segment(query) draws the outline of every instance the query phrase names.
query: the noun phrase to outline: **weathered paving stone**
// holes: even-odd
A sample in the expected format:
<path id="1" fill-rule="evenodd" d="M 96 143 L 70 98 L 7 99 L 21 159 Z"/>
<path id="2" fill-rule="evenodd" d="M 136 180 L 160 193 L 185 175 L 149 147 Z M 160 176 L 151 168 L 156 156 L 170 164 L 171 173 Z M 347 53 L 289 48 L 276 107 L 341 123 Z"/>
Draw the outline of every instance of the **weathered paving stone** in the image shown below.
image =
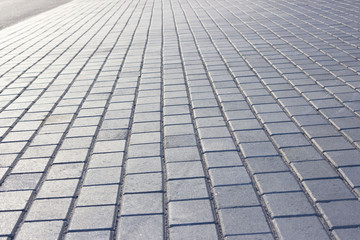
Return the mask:
<path id="1" fill-rule="evenodd" d="M 209 170 L 210 178 L 211 176 L 213 186 L 222 186 L 229 185 L 244 184 L 248 184 L 252 181 L 251 180 L 245 168 L 246 167 L 224 167 L 220 168 L 213 168 Z"/>
<path id="2" fill-rule="evenodd" d="M 74 214 L 71 221 L 69 226 L 69 230 L 79 230 L 102 229 L 110 229 L 112 226 L 114 214 L 115 206 L 96 206 L 94 207 L 80 207 L 75 209 Z"/>
<path id="3" fill-rule="evenodd" d="M 167 182 L 167 196 L 169 201 L 176 200 L 194 199 L 207 198 L 209 197 L 208 192 L 206 185 L 206 180 L 203 178 L 197 178 L 193 179 L 186 179 L 172 180 Z"/>
<path id="4" fill-rule="evenodd" d="M 253 187 L 251 184 L 245 184 L 247 185 L 229 186 L 214 187 L 214 193 L 216 200 L 217 206 L 219 209 L 224 208 L 238 207 L 253 206 L 259 206 L 260 204 Z"/>
<path id="5" fill-rule="evenodd" d="M 273 193 L 287 192 L 292 191 L 301 191 L 301 189 L 294 176 L 289 172 L 280 172 L 278 173 L 270 173 L 258 174 L 254 176 L 256 182 L 259 187 L 260 193 L 260 194 Z"/>
<path id="6" fill-rule="evenodd" d="M 119 231 L 118 231 L 116 239 L 137 239 L 139 240 L 144 238 L 148 239 L 152 239 L 154 240 L 163 238 L 163 215 L 148 215 L 144 216 L 138 215 L 140 216 L 125 216 L 120 218 L 119 227 Z"/>
<path id="7" fill-rule="evenodd" d="M 111 235 L 111 231 L 108 231 L 105 230 L 101 231 L 96 231 L 82 232 L 84 231 L 76 232 L 69 232 L 65 235 L 65 239 L 68 240 L 78 240 L 95 239 L 104 240 L 109 239 Z"/>
<path id="8" fill-rule="evenodd" d="M 129 174 L 134 173 L 142 173 L 159 172 L 163 169 L 161 165 L 162 161 L 160 157 L 147 157 L 145 158 L 134 158 L 128 159 L 127 164 L 127 168 L 126 172 Z"/>
<path id="9" fill-rule="evenodd" d="M 265 216 L 261 208 L 262 207 L 254 207 L 235 208 L 225 209 L 221 209 L 219 212 L 220 217 L 224 236 L 226 237 L 230 235 L 234 235 L 238 234 L 241 235 L 263 233 L 271 232 L 268 224 L 265 218 Z"/>
<path id="10" fill-rule="evenodd" d="M 19 190 L 31 190 L 35 189 L 37 184 L 39 183 L 41 176 L 41 174 L 37 173 L 31 173 L 29 174 L 26 173 L 22 174 L 13 174 L 7 177 L 6 179 L 0 187 L 0 191 Z"/>
<path id="11" fill-rule="evenodd" d="M 37 197 L 40 198 L 46 198 L 67 197 L 72 197 L 75 193 L 76 188 L 79 181 L 78 179 L 60 179 L 62 180 L 57 180 L 45 181 L 42 185 L 38 193 Z"/>
<path id="12" fill-rule="evenodd" d="M 121 167 L 111 167 L 109 168 L 103 168 L 89 169 L 85 177 L 84 184 L 85 186 L 88 185 L 111 184 L 115 184 L 119 183 L 120 179 L 120 177 Z"/>
<path id="13" fill-rule="evenodd" d="M 162 191 L 162 177 L 161 173 L 146 173 L 142 174 L 131 174 L 126 176 L 126 179 L 124 185 L 124 190 L 123 188 L 124 193 L 148 192 Z"/>
<path id="14" fill-rule="evenodd" d="M 168 206 L 169 216 L 169 221 L 170 227 L 184 224 L 205 223 L 214 223 L 214 218 L 210 204 L 210 200 L 188 200 L 186 201 L 175 201 L 169 202 Z"/>
<path id="15" fill-rule="evenodd" d="M 199 152 L 197 148 L 198 147 L 181 147 L 177 148 L 169 148 L 165 149 L 166 162 L 170 162 L 186 161 L 193 160 L 200 160 Z"/>
<path id="16" fill-rule="evenodd" d="M 123 196 L 121 210 L 121 216 L 131 216 L 151 214 L 161 214 L 163 211 L 163 197 L 162 193 L 145 193 L 143 194 L 126 194 Z"/>
<path id="17" fill-rule="evenodd" d="M 80 178 L 82 174 L 83 170 L 84 163 L 68 163 L 66 164 L 56 164 L 52 165 L 47 176 L 48 179 L 61 179 L 76 178 Z"/>
<path id="18" fill-rule="evenodd" d="M 278 218 L 274 220 L 274 224 L 279 234 L 280 239 L 287 239 L 291 238 L 302 239 L 330 239 L 317 217 L 313 216 L 304 216 L 300 217 Z"/>
<path id="19" fill-rule="evenodd" d="M 253 174 L 264 173 L 277 172 L 281 172 L 288 171 L 288 167 L 286 165 L 280 157 L 260 157 L 258 158 L 250 158 L 246 159 L 246 162 L 249 168 Z"/>
<path id="20" fill-rule="evenodd" d="M 330 228 L 356 227 L 360 227 L 360 221 L 358 213 L 360 206 L 359 201 L 355 200 L 350 200 L 346 201 L 331 201 L 317 204 L 326 221 Z"/>
<path id="21" fill-rule="evenodd" d="M 117 201 L 117 194 L 119 186 L 115 184 L 113 185 L 107 185 L 82 187 L 78 200 L 77 205 L 80 206 L 100 205 L 111 204 L 115 205 Z"/>
<path id="22" fill-rule="evenodd" d="M 171 227 L 169 230 L 169 234 L 170 238 L 175 240 L 178 239 L 187 239 L 191 238 L 198 239 L 205 239 L 214 240 L 218 239 L 216 228 L 217 227 L 213 224 L 206 224 L 202 225 L 195 225 Z"/>
<path id="23" fill-rule="evenodd" d="M 306 195 L 302 192 L 293 192 L 295 193 L 288 192 L 290 193 L 284 193 L 264 194 L 263 198 L 268 207 L 271 218 L 291 216 L 312 215 L 316 215 L 315 211 L 308 200 L 307 201 Z"/>
<path id="24" fill-rule="evenodd" d="M 332 168 L 328 162 L 319 160 L 321 161 L 313 161 L 299 162 L 295 162 L 291 164 L 301 181 L 303 180 L 307 180 L 323 178 L 336 178 L 339 176 L 338 175 L 334 169 Z"/>
<path id="25" fill-rule="evenodd" d="M 358 228 L 349 228 L 345 229 L 337 229 L 333 231 L 333 234 L 339 239 L 355 239 L 359 236 L 360 232 L 360 229 Z"/>
<path id="26" fill-rule="evenodd" d="M 25 222 L 21 227 L 19 232 L 16 237 L 18 238 L 16 239 L 27 239 L 31 238 L 36 239 L 43 238 L 52 239 L 57 237 L 60 233 L 62 227 L 64 223 L 63 221 L 42 221 L 40 222 Z"/>
<path id="27" fill-rule="evenodd" d="M 0 234 L 3 235 L 11 235 L 13 229 L 20 216 L 21 212 L 22 211 L 13 211 L 11 212 L 0 212 Z"/>
<path id="28" fill-rule="evenodd" d="M 27 222 L 28 221 L 41 220 L 46 220 L 65 219 L 70 206 L 71 200 L 73 199 L 69 198 L 62 198 L 60 199 L 53 199 L 35 200 L 32 205 L 26 217 Z M 51 212 L 47 210 L 51 208 Z"/>
<path id="29" fill-rule="evenodd" d="M 342 200 L 343 199 L 354 199 L 354 195 L 352 193 L 345 185 L 341 179 L 320 179 L 318 180 L 305 180 L 303 183 L 305 188 L 309 193 L 312 200 L 316 202 L 319 201 Z"/>
<path id="30" fill-rule="evenodd" d="M 260 142 L 246 143 L 242 143 L 240 144 L 240 148 L 246 158 L 256 157 L 260 157 L 277 156 L 278 154 L 275 148 L 272 143 L 267 141 L 268 142 Z"/>

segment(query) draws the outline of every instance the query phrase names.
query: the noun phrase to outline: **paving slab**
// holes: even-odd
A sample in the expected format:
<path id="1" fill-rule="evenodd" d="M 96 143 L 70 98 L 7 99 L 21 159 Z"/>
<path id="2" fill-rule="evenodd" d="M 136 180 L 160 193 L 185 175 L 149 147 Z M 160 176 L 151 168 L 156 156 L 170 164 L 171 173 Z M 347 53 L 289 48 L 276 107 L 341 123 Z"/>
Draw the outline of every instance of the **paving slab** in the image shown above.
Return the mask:
<path id="1" fill-rule="evenodd" d="M 360 202 L 360 97 L 359 28 L 360 2 L 344 0 L 305 1 L 273 0 L 63 0 L 56 4 L 67 3 L 0 30 L 0 239 L 279 239 L 356 239 L 359 234 L 360 216 L 357 212 Z"/>

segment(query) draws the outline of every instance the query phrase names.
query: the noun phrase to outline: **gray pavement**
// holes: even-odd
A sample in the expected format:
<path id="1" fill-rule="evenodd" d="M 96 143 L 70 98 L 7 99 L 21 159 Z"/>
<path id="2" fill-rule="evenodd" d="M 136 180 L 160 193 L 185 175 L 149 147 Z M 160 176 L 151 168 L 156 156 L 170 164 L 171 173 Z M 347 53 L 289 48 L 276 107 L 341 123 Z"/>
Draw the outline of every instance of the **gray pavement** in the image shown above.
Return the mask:
<path id="1" fill-rule="evenodd" d="M 56 7 L 63 4 L 68 2 L 72 0 L 0 0 L 0 29 L 7 27 L 14 24 L 41 13 Z"/>
<path id="2" fill-rule="evenodd" d="M 277 0 L 76 0 L 0 31 L 0 239 L 262 239 L 317 239 L 360 239 L 360 56 L 359 1 L 341 0 L 305 1 Z"/>

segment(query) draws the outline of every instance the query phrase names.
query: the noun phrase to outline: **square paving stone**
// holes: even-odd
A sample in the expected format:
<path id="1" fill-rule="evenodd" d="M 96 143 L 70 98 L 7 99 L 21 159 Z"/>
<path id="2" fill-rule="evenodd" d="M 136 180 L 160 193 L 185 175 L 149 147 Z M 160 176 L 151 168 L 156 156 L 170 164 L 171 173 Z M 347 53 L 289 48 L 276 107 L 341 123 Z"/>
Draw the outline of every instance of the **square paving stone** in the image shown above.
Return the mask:
<path id="1" fill-rule="evenodd" d="M 57 239 L 61 231 L 62 227 L 64 223 L 63 221 L 43 221 L 39 222 L 25 222 L 21 227 L 17 235 L 17 239 L 21 240 L 34 239 Z"/>
<path id="2" fill-rule="evenodd" d="M 302 116 L 298 116 L 294 117 L 295 122 L 301 127 L 306 126 L 323 125 L 328 124 L 328 122 L 320 115 L 306 115 Z"/>
<path id="3" fill-rule="evenodd" d="M 127 175 L 125 176 L 124 189 L 123 188 L 124 193 L 148 192 L 163 191 L 163 188 L 162 173 L 148 173 L 144 174 L 133 174 Z"/>
<path id="4" fill-rule="evenodd" d="M 169 234 L 170 238 L 175 240 L 190 239 L 198 239 L 217 240 L 218 236 L 215 224 L 205 224 L 203 225 L 195 225 L 183 226 L 171 227 L 169 230 Z"/>
<path id="5" fill-rule="evenodd" d="M 245 158 L 258 157 L 278 156 L 279 155 L 274 146 L 270 141 L 266 141 L 268 142 L 262 142 L 246 143 L 242 143 L 240 144 L 240 148 Z"/>
<path id="6" fill-rule="evenodd" d="M 35 173 L 44 172 L 45 168 L 47 165 L 49 161 L 49 159 L 45 158 L 39 158 L 35 159 L 24 159 L 22 160 L 20 159 L 15 166 L 12 171 L 12 173 Z M 0 171 L 1 173 L 1 168 Z"/>
<path id="7" fill-rule="evenodd" d="M 22 212 L 20 211 L 13 211 L 11 212 L 0 212 L 0 234 L 3 235 L 11 235 L 11 233 L 17 222 Z"/>
<path id="8" fill-rule="evenodd" d="M 183 114 L 179 115 L 175 115 L 167 116 L 164 118 L 164 124 L 165 126 L 172 125 L 187 124 L 191 124 L 192 122 L 191 115 L 189 114 Z"/>
<path id="9" fill-rule="evenodd" d="M 230 121 L 230 124 L 233 130 L 233 131 L 237 131 L 250 130 L 262 129 L 262 127 L 256 118 L 254 118 L 252 119 L 234 120 Z"/>
<path id="10" fill-rule="evenodd" d="M 265 124 L 266 129 L 268 130 L 270 135 L 282 134 L 299 133 L 300 133 L 300 131 L 293 122 L 282 122 L 280 123 L 269 123 Z"/>
<path id="11" fill-rule="evenodd" d="M 79 181 L 78 179 L 61 179 L 63 180 L 59 180 L 45 181 L 41 187 L 38 193 L 37 198 L 44 198 L 63 197 L 72 197 L 75 193 L 76 188 Z"/>
<path id="12" fill-rule="evenodd" d="M 296 192 L 292 193 L 287 193 L 265 194 L 262 196 L 268 208 L 271 217 L 273 218 L 277 217 L 281 217 L 301 215 L 316 215 L 316 213 L 306 196 L 303 192 Z"/>
<path id="13" fill-rule="evenodd" d="M 187 162 L 171 162 L 166 165 L 167 171 L 167 179 L 170 180 L 182 178 L 184 178 L 205 177 L 202 164 L 201 161 L 191 161 Z"/>
<path id="14" fill-rule="evenodd" d="M 269 139 L 264 130 L 248 130 L 246 131 L 234 131 L 234 134 L 238 143 L 254 142 L 265 141 L 269 141 Z"/>
<path id="15" fill-rule="evenodd" d="M 196 119 L 196 123 L 199 128 L 210 127 L 225 127 L 226 125 L 224 121 L 223 117 L 211 117 L 207 118 L 200 118 Z"/>
<path id="16" fill-rule="evenodd" d="M 113 220 L 115 212 L 115 205 L 113 206 L 107 206 L 85 207 L 81 207 L 75 208 L 73 216 L 70 222 L 69 229 L 70 231 L 75 230 L 79 230 L 102 229 L 111 229 L 113 224 Z"/>
<path id="17" fill-rule="evenodd" d="M 121 171 L 122 167 L 112 167 L 110 168 L 106 168 L 88 169 L 87 173 L 86 174 L 84 182 L 84 186 L 90 185 L 107 184 L 118 184 L 120 181 Z"/>
<path id="18" fill-rule="evenodd" d="M 250 170 L 253 174 L 262 173 L 279 172 L 284 171 L 288 171 L 289 169 L 280 157 L 262 157 L 258 158 L 250 158 L 246 159 L 247 164 Z"/>
<path id="19" fill-rule="evenodd" d="M 204 157 L 206 162 L 208 166 L 208 168 L 218 167 L 235 166 L 239 166 L 243 165 L 240 157 L 238 152 L 236 151 L 225 151 L 221 152 L 220 151 L 216 152 L 208 152 L 204 154 Z"/>
<path id="20" fill-rule="evenodd" d="M 61 148 L 65 150 L 66 149 L 75 149 L 79 148 L 79 149 L 83 148 L 87 149 L 90 148 L 93 138 L 94 137 L 77 137 L 73 138 L 66 138 L 63 140 Z"/>
<path id="21" fill-rule="evenodd" d="M 12 174 L 7 177 L 0 187 L 0 191 L 17 190 L 34 190 L 39 182 L 42 175 L 43 174 L 35 173 L 31 173 L 29 174 Z"/>
<path id="22" fill-rule="evenodd" d="M 119 186 L 115 184 L 116 185 L 107 185 L 93 186 L 89 186 L 81 188 L 81 191 L 78 198 L 77 205 L 78 206 L 99 205 L 111 204 L 115 205 L 117 203 L 117 199 Z"/>
<path id="23" fill-rule="evenodd" d="M 158 172 L 162 171 L 162 159 L 159 157 L 149 157 L 147 158 L 132 158 L 128 159 L 126 166 L 127 168 L 126 172 L 129 174 L 130 173 L 141 173 Z"/>
<path id="24" fill-rule="evenodd" d="M 181 147 L 177 148 L 171 148 L 165 149 L 165 156 L 166 162 L 174 162 L 183 161 L 196 160 L 200 160 L 200 158 L 199 151 L 197 147 Z"/>
<path id="25" fill-rule="evenodd" d="M 313 201 L 317 202 L 320 201 L 343 200 L 341 199 L 354 199 L 355 197 L 351 191 L 347 188 L 344 182 L 340 179 L 325 179 L 323 180 L 307 180 L 303 181 L 304 186 L 305 188 L 308 192 Z"/>
<path id="26" fill-rule="evenodd" d="M 339 176 L 334 169 L 328 162 L 324 160 L 319 160 L 321 161 L 313 161 L 299 162 L 295 162 L 291 163 L 294 169 L 297 174 L 297 176 L 301 181 L 306 180 L 321 178 L 336 178 Z"/>
<path id="27" fill-rule="evenodd" d="M 88 149 L 76 149 L 74 150 L 60 150 L 57 154 L 54 160 L 54 163 L 59 163 L 78 162 L 84 162 L 86 159 L 88 153 Z"/>
<path id="28" fill-rule="evenodd" d="M 271 173 L 259 174 L 255 175 L 255 180 L 259 188 L 260 194 L 271 193 L 276 193 L 294 191 L 301 191 L 301 189 L 296 179 L 291 173 L 292 172 L 280 172 L 278 173 Z"/>
<path id="29" fill-rule="evenodd" d="M 341 136 L 341 135 L 335 128 L 330 125 L 320 125 L 316 126 L 309 126 L 303 127 L 303 129 L 306 135 L 310 138 L 322 137 L 326 137 Z"/>
<path id="30" fill-rule="evenodd" d="M 110 141 L 97 141 L 94 147 L 93 152 L 94 153 L 103 153 L 116 152 L 120 152 L 125 150 L 125 145 L 126 141 L 124 140 L 114 140 Z"/>
<path id="31" fill-rule="evenodd" d="M 317 204 L 327 223 L 331 229 L 335 228 L 339 228 L 360 226 L 360 217 L 358 213 L 360 212 L 360 202 L 356 200 L 351 200 L 347 201 L 333 201 L 321 203 Z"/>
<path id="32" fill-rule="evenodd" d="M 300 146 L 302 147 L 298 147 L 284 148 L 280 149 L 280 151 L 284 157 L 286 161 L 291 163 L 292 162 L 300 161 L 313 160 L 322 160 L 323 158 L 316 150 L 314 147 L 310 146 Z"/>
<path id="33" fill-rule="evenodd" d="M 148 215 L 144 216 L 138 215 L 140 216 L 124 216 L 120 217 L 119 224 L 119 229 L 117 233 L 116 239 L 120 240 L 121 239 L 129 239 L 140 240 L 144 239 L 151 240 L 155 240 L 162 239 L 164 235 L 163 230 L 163 215 Z"/>
<path id="34" fill-rule="evenodd" d="M 171 227 L 178 225 L 186 224 L 203 223 L 214 223 L 214 218 L 211 206 L 209 200 L 191 200 L 187 201 L 175 201 L 169 202 L 168 206 L 169 216 L 169 223 Z"/>
<path id="35" fill-rule="evenodd" d="M 121 210 L 121 216 L 134 215 L 156 214 L 160 214 L 163 213 L 163 194 L 161 193 L 147 193 L 145 194 L 127 194 L 123 195 Z"/>
<path id="36" fill-rule="evenodd" d="M 173 148 L 180 147 L 195 146 L 196 144 L 196 139 L 194 134 L 188 134 L 190 135 L 185 135 L 167 136 L 165 138 L 165 148 Z"/>
<path id="37" fill-rule="evenodd" d="M 107 230 L 103 231 L 99 231 L 79 232 L 70 232 L 66 233 L 65 238 L 65 240 L 84 240 L 93 239 L 102 240 L 106 240 L 110 239 L 111 233 L 111 231 Z"/>
<path id="38" fill-rule="evenodd" d="M 219 138 L 231 137 L 231 136 L 227 127 L 208 127 L 204 128 L 198 128 L 200 139 L 204 139 Z"/>
<path id="39" fill-rule="evenodd" d="M 245 168 L 245 167 L 240 166 L 242 167 L 231 167 L 217 168 L 213 168 L 209 170 L 210 178 L 213 186 L 221 186 L 239 184 L 248 184 L 252 181 L 251 180 L 248 173 Z"/>
<path id="40" fill-rule="evenodd" d="M 329 237 L 318 218 L 315 216 L 305 216 L 303 217 L 277 218 L 274 220 L 274 224 L 277 231 L 281 239 L 295 239 L 304 240 L 313 239 L 320 240 L 324 239 L 328 240 Z"/>
<path id="41" fill-rule="evenodd" d="M 67 215 L 72 199 L 73 198 L 62 198 L 60 199 L 51 199 L 39 200 L 35 200 L 31 206 L 26 217 L 27 222 L 28 221 L 41 220 L 54 220 L 65 219 Z"/>
<path id="42" fill-rule="evenodd" d="M 354 148 L 348 141 L 346 141 L 344 137 L 328 137 L 324 138 L 313 138 L 312 140 L 315 145 L 323 152 L 332 151 L 337 150 L 335 151 L 342 150 L 350 150 Z"/>
<path id="43" fill-rule="evenodd" d="M 333 233 L 334 234 L 336 238 L 341 239 L 354 239 L 358 238 L 359 235 L 360 237 L 360 228 L 356 227 L 357 228 L 338 229 L 334 230 Z"/>
<path id="44" fill-rule="evenodd" d="M 0 158 L 0 167 L 8 167 L 12 165 L 13 163 L 17 158 L 18 154 L 6 154 L 2 155 L 1 153 Z"/>
<path id="45" fill-rule="evenodd" d="M 225 115 L 228 121 L 238 120 L 245 119 L 252 119 L 254 118 L 254 114 L 251 110 L 247 109 L 248 110 L 236 110 L 228 111 L 224 112 Z"/>
<path id="46" fill-rule="evenodd" d="M 273 136 L 273 138 L 277 147 L 280 148 L 290 147 L 309 146 L 310 144 L 310 143 L 305 137 L 302 133 L 298 134 L 285 134 L 277 135 Z"/>
<path id="47" fill-rule="evenodd" d="M 132 129 L 132 133 L 136 133 L 151 132 L 155 132 L 160 131 L 160 121 L 156 121 L 154 122 L 136 123 L 133 124 Z"/>
<path id="48" fill-rule="evenodd" d="M 160 143 L 154 143 L 152 144 L 144 144 L 134 145 L 130 145 L 128 149 L 128 157 L 130 158 L 143 157 L 147 157 L 160 156 Z"/>
<path id="49" fill-rule="evenodd" d="M 358 166 L 355 166 L 351 167 L 343 167 L 338 170 L 340 171 L 351 186 L 351 187 L 355 188 L 356 187 L 360 187 L 360 167 Z"/>
<path id="50" fill-rule="evenodd" d="M 88 168 L 92 168 L 109 167 L 119 167 L 123 165 L 123 159 L 124 153 L 122 152 L 115 152 L 111 153 L 95 154 L 91 155 L 91 158 L 89 162 Z"/>
<path id="51" fill-rule="evenodd" d="M 65 164 L 53 164 L 48 172 L 47 179 L 59 179 L 76 178 L 80 178 L 82 175 L 84 164 L 85 163 L 69 163 Z"/>
<path id="52" fill-rule="evenodd" d="M 175 200 L 179 200 L 205 198 L 209 198 L 209 195 L 207 187 L 207 183 L 204 178 L 197 178 L 193 179 L 186 179 L 172 180 L 167 182 L 167 190 L 168 194 L 167 196 L 169 201 Z"/>
<path id="53" fill-rule="evenodd" d="M 175 125 L 165 126 L 164 128 L 164 132 L 165 136 L 178 135 L 189 135 L 194 134 L 194 126 L 191 124 L 183 124 L 181 125 Z"/>
<path id="54" fill-rule="evenodd" d="M 360 165 L 360 152 L 354 149 L 355 150 L 348 150 L 338 151 L 326 152 L 325 155 L 331 162 L 336 167 L 349 166 L 356 165 Z"/>
<path id="55" fill-rule="evenodd" d="M 125 140 L 127 136 L 128 132 L 128 129 L 118 129 L 114 130 L 100 130 L 97 137 L 97 140 L 101 141 L 104 140 Z"/>
<path id="56" fill-rule="evenodd" d="M 224 209 L 219 210 L 219 214 L 223 231 L 224 236 L 226 237 L 230 235 L 241 234 L 241 235 L 271 232 L 271 231 L 265 217 L 265 215 L 261 207 L 246 207 L 242 208 L 238 208 Z"/>
<path id="57" fill-rule="evenodd" d="M 22 157 L 23 159 L 28 158 L 48 158 L 52 156 L 56 147 L 56 145 L 46 145 L 42 146 L 36 146 L 27 148 Z M 0 151 L 1 153 L 1 149 Z M 3 151 L 2 153 L 4 153 Z"/>
<path id="58" fill-rule="evenodd" d="M 234 143 L 232 138 L 212 138 L 210 139 L 202 139 L 200 142 L 202 146 L 203 150 L 204 153 L 209 152 L 228 151 L 235 151 L 236 149 L 236 147 Z"/>
<path id="59" fill-rule="evenodd" d="M 246 185 L 230 186 L 214 187 L 214 190 L 217 207 L 220 209 L 224 208 L 237 207 L 256 206 L 260 206 L 259 199 L 258 199 L 254 189 L 250 183 Z"/>

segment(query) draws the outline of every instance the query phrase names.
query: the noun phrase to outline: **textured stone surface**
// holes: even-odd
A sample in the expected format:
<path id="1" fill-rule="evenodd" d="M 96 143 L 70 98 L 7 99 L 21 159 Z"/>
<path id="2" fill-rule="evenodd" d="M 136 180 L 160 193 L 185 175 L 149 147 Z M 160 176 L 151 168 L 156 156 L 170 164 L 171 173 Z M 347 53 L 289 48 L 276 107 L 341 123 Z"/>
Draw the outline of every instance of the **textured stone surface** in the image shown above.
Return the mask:
<path id="1" fill-rule="evenodd" d="M 305 239 L 354 239 L 360 224 L 357 214 L 360 184 L 360 105 L 358 20 L 360 6 L 358 2 L 345 0 L 304 1 L 226 0 L 141 0 L 137 1 L 119 0 L 75 0 L 0 31 L 0 238 L 19 239 Z"/>

